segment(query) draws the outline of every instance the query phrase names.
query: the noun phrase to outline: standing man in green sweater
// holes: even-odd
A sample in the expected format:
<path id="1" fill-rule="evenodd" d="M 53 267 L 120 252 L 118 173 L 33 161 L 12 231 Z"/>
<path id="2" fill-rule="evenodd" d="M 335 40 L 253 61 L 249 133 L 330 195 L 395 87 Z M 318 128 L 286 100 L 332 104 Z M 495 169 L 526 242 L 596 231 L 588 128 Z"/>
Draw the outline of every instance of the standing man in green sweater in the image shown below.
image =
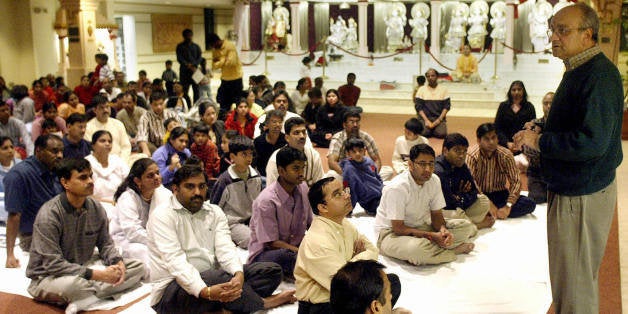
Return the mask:
<path id="1" fill-rule="evenodd" d="M 597 44 L 599 25 L 597 13 L 584 3 L 577 3 L 559 11 L 552 19 L 550 29 L 553 55 L 564 60 L 566 71 L 554 97 L 547 121 L 541 135 L 538 127 L 518 132 L 515 136 L 516 143 L 540 150 L 542 170 L 548 186 L 548 213 L 547 222 L 550 275 L 555 313 L 598 313 L 598 273 L 605 248 L 617 200 L 616 169 L 622 160 L 621 135 L 623 107 L 623 94 L 621 78 L 617 68 L 602 52 Z"/>

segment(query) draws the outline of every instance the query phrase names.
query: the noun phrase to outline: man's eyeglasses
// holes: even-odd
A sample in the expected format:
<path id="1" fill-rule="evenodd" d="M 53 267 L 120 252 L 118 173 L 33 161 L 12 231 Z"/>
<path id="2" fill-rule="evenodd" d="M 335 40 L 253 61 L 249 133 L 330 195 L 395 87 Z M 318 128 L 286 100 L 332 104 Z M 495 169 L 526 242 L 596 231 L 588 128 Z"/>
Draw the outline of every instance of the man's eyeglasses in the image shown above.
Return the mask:
<path id="1" fill-rule="evenodd" d="M 547 35 L 550 39 L 555 32 L 558 37 L 565 37 L 569 35 L 572 31 L 580 31 L 588 29 L 588 27 L 571 28 L 563 27 L 558 27 L 556 28 L 549 28 L 547 31 Z"/>
<path id="2" fill-rule="evenodd" d="M 432 168 L 432 170 L 435 166 L 435 162 L 429 162 L 425 161 L 417 162 L 413 161 L 414 164 L 419 167 L 424 168 Z"/>

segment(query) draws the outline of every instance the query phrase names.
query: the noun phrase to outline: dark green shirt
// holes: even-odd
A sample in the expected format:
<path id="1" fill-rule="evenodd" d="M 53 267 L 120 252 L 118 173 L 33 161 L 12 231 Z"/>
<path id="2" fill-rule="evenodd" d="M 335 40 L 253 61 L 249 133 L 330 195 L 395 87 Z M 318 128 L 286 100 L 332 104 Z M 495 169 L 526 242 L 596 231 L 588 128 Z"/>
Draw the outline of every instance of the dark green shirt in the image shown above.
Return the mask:
<path id="1" fill-rule="evenodd" d="M 615 170 L 622 160 L 621 134 L 623 111 L 623 96 L 622 81 L 617 68 L 604 54 L 600 52 L 584 63 L 566 72 L 555 94 L 543 133 L 539 141 L 543 174 L 548 186 L 548 190 L 564 195 L 586 195 L 600 190 L 609 185 L 615 178 Z"/>

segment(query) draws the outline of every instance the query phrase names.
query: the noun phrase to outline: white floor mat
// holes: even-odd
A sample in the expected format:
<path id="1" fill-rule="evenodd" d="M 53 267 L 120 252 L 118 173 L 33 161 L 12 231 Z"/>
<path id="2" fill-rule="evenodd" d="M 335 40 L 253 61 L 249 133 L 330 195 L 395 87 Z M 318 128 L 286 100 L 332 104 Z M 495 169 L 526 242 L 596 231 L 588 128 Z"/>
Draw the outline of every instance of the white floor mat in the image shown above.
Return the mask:
<path id="1" fill-rule="evenodd" d="M 475 241 L 475 250 L 467 255 L 459 255 L 458 260 L 447 264 L 432 266 L 416 266 L 380 255 L 379 260 L 388 267 L 386 271 L 398 274 L 402 284 L 402 293 L 396 305 L 412 310 L 416 313 L 545 313 L 551 303 L 551 292 L 549 284 L 546 231 L 546 205 L 539 205 L 533 215 L 504 221 L 497 221 L 494 227 L 488 230 L 481 230 Z M 20 269 L 0 268 L 0 291 L 30 297 L 26 290 L 30 281 L 24 275 L 28 257 L 17 247 L 16 252 L 22 266 Z M 129 303 L 150 292 L 150 285 L 145 285 L 124 295 L 119 301 L 105 301 L 95 305 L 90 309 L 109 309 Z M 352 223 L 374 243 L 376 239 L 373 228 L 374 218 L 365 216 L 360 208 L 355 208 Z M 152 313 L 149 296 L 127 309 L 122 313 Z M 297 305 L 286 305 L 267 312 L 272 314 L 297 313 Z M 294 285 L 283 283 L 277 290 L 294 289 Z M 6 260 L 6 251 L 2 248 L 0 255 L 2 266 Z M 241 258 L 246 262 L 247 252 L 240 250 Z M 3 226 L 0 234 L 6 233 Z"/>

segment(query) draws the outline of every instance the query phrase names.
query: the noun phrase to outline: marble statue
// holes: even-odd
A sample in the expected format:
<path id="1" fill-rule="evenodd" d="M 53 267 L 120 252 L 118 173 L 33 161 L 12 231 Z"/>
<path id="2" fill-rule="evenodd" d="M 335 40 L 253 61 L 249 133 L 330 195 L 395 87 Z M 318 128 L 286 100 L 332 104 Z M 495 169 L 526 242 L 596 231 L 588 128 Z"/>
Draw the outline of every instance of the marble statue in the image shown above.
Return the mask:
<path id="1" fill-rule="evenodd" d="M 342 16 L 338 16 L 338 17 L 334 23 L 333 18 L 330 18 L 330 35 L 327 40 L 330 43 L 337 46 L 342 47 L 343 44 L 347 36 L 348 30 L 346 23 Z M 330 46 L 330 52 L 334 48 L 333 46 Z"/>
<path id="2" fill-rule="evenodd" d="M 386 25 L 387 50 L 390 52 L 394 52 L 398 49 L 403 47 L 404 29 L 407 22 L 405 6 L 402 3 L 396 2 L 391 4 L 391 8 L 387 17 L 383 18 Z"/>
<path id="3" fill-rule="evenodd" d="M 552 14 L 552 5 L 545 0 L 538 0 L 532 10 L 528 16 L 528 20 L 530 27 L 530 38 L 535 52 L 542 51 L 546 49 L 549 42 L 549 39 L 547 35 L 548 25 L 548 21 Z"/>
<path id="4" fill-rule="evenodd" d="M 485 38 L 488 33 L 486 29 L 486 25 L 488 21 L 488 17 L 487 16 L 489 8 L 487 3 L 483 0 L 479 0 L 472 3 L 470 7 L 470 14 L 467 21 L 471 25 L 468 31 L 468 41 L 471 48 L 478 49 L 478 48 L 483 49 L 484 45 Z"/>
<path id="5" fill-rule="evenodd" d="M 463 45 L 466 34 L 466 29 L 467 19 L 469 12 L 469 7 L 464 3 L 457 3 L 452 16 L 447 34 L 445 36 L 445 51 L 447 52 L 458 53 Z"/>
<path id="6" fill-rule="evenodd" d="M 491 17 L 490 23 L 492 30 L 490 35 L 493 40 L 493 47 L 494 51 L 499 52 L 503 52 L 504 46 L 500 43 L 504 41 L 506 36 L 505 32 L 506 14 L 506 6 L 505 2 L 501 1 L 497 1 L 492 4 L 490 9 Z"/>
<path id="7" fill-rule="evenodd" d="M 286 32 L 290 29 L 289 18 L 289 12 L 287 8 L 283 7 L 281 2 L 277 1 L 277 6 L 274 11 L 267 23 L 265 31 L 266 38 L 268 49 L 271 50 L 276 51 L 284 49 L 288 43 L 288 35 L 290 35 Z"/>
<path id="8" fill-rule="evenodd" d="M 428 23 L 428 19 L 430 15 L 430 8 L 426 3 L 420 2 L 415 4 L 414 4 L 411 10 L 411 15 L 412 17 L 409 21 L 409 23 L 412 27 L 412 31 L 410 35 L 414 44 L 415 44 L 414 50 L 417 51 L 422 48 L 422 43 L 424 42 L 428 35 L 427 27 Z"/>
<path id="9" fill-rule="evenodd" d="M 343 43 L 343 48 L 349 51 L 355 52 L 358 48 L 358 40 L 357 27 L 357 23 L 353 17 L 348 18 L 348 24 L 347 33 L 346 37 Z"/>

